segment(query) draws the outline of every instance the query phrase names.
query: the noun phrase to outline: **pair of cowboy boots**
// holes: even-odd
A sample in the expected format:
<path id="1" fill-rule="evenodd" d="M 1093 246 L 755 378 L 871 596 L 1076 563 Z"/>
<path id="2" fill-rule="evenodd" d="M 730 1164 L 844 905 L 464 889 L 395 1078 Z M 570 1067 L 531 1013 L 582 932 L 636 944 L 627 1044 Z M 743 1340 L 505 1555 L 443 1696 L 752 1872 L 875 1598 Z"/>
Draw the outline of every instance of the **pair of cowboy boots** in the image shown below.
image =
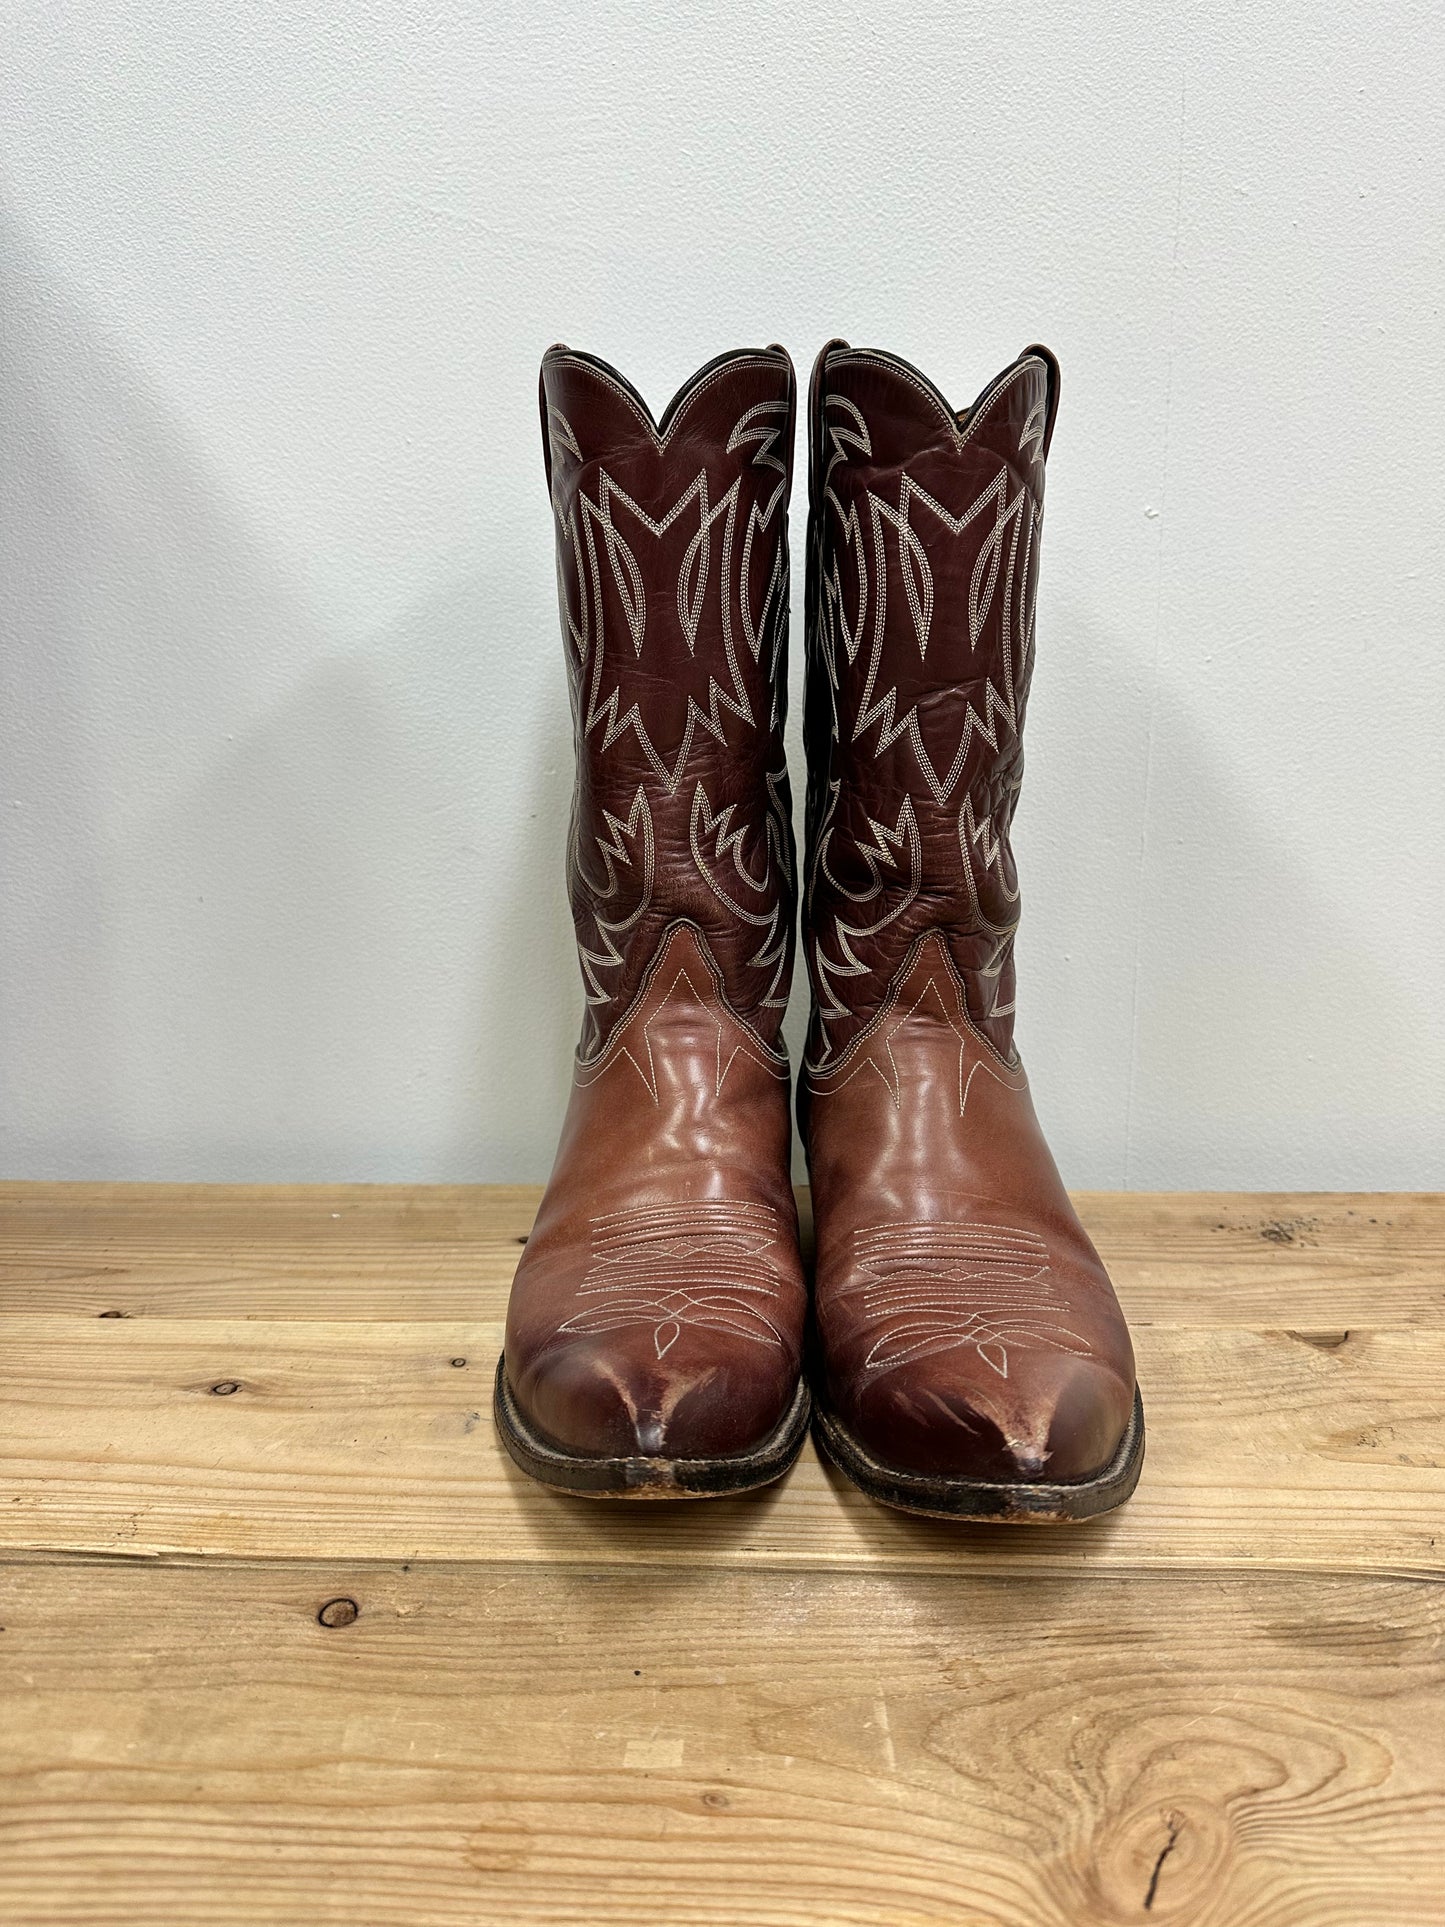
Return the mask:
<path id="1" fill-rule="evenodd" d="M 790 1172 L 789 1065 L 779 1035 L 790 984 L 798 890 L 783 737 L 789 585 L 787 524 L 796 401 L 793 365 L 780 346 L 719 356 L 688 382 L 659 420 L 614 368 L 560 345 L 543 359 L 540 406 L 578 757 L 567 866 L 587 1006 L 561 1148 L 513 1286 L 496 1386 L 497 1424 L 513 1458 L 543 1484 L 593 1496 L 660 1498 L 738 1493 L 779 1478 L 799 1454 L 811 1418 L 826 1454 L 869 1495 L 914 1512 L 989 1520 L 1058 1521 L 1090 1517 L 1126 1500 L 1139 1476 L 1144 1433 L 1130 1338 L 1108 1277 L 1066 1194 L 1035 1116 L 1012 1036 L 1018 888 L 1008 835 L 1021 777 L 1045 469 L 1059 391 L 1056 360 L 1032 346 L 962 411 L 902 359 L 837 341 L 817 358 L 809 401 L 806 712 L 807 840 L 803 919 L 814 1003 L 797 1105 L 811 1179 L 816 1259 L 810 1300 Z"/>

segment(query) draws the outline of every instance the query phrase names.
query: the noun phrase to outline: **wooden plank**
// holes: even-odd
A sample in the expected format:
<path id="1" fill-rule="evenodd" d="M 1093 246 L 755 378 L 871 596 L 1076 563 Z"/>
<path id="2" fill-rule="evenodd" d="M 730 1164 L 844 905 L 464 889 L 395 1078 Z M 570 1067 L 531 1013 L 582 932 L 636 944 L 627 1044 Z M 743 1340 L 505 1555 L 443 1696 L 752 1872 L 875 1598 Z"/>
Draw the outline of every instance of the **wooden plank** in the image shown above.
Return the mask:
<path id="1" fill-rule="evenodd" d="M 591 1927 L 812 1927 L 819 1922 L 894 1927 L 1100 1927 L 1160 1921 L 1207 1927 L 1423 1927 L 1445 1916 L 1445 1591 L 1425 1583 L 1290 1575 L 1006 1580 L 977 1575 L 764 1574 L 376 1566 L 342 1562 L 191 1568 L 40 1563 L 0 1566 L 0 1914 L 10 1927 L 151 1927 L 181 1923 L 260 1927 L 320 1920 L 390 1927 L 582 1922 Z M 351 1624 L 319 1624 L 322 1606 L 343 1597 L 360 1608 Z"/>
<path id="2" fill-rule="evenodd" d="M 1443 1589 L 1445 1200 L 1438 1198 L 1081 1198 L 1135 1323 L 1152 1435 L 1143 1485 L 1122 1514 L 1066 1533 L 953 1530 L 875 1508 L 809 1456 L 786 1484 L 754 1499 L 695 1507 L 605 1508 L 540 1492 L 497 1450 L 487 1408 L 501 1309 L 535 1189 L 0 1186 L 0 1547 L 0 1915 L 9 1927 L 333 1920 L 378 1927 L 487 1922 L 1046 1927 L 1174 1920 L 1214 1927 L 1399 1927 L 1445 1922 L 1445 1593 Z"/>
<path id="3" fill-rule="evenodd" d="M 783 1485 L 744 1500 L 677 1506 L 612 1506 L 546 1493 L 517 1472 L 495 1441 L 490 1416 L 491 1376 L 501 1336 L 497 1322 L 405 1323 L 13 1317 L 6 1321 L 0 1404 L 0 1546 L 152 1554 L 173 1550 L 231 1555 L 408 1557 L 609 1563 L 1027 1569 L 1269 1566 L 1396 1573 L 1445 1571 L 1444 1331 L 1355 1329 L 1350 1335 L 1145 1325 L 1137 1334 L 1151 1432 L 1140 1491 L 1119 1514 L 1069 1530 L 977 1529 L 913 1520 L 874 1505 L 808 1455 Z"/>
<path id="4" fill-rule="evenodd" d="M 45 1185 L 0 1185 L 0 1315 L 64 1310 L 82 1316 L 283 1317 L 340 1319 L 452 1319 L 499 1315 L 540 1196 L 540 1187 Z"/>
<path id="5" fill-rule="evenodd" d="M 498 1317 L 540 1194 L 537 1187 L 8 1185 L 0 1185 L 0 1316 L 62 1311 L 79 1316 L 457 1320 Z M 1376 1329 L 1445 1322 L 1445 1195 L 1262 1194 L 1081 1194 L 1078 1201 L 1135 1323 L 1204 1324 L 1339 1331 L 1365 1323 Z"/>

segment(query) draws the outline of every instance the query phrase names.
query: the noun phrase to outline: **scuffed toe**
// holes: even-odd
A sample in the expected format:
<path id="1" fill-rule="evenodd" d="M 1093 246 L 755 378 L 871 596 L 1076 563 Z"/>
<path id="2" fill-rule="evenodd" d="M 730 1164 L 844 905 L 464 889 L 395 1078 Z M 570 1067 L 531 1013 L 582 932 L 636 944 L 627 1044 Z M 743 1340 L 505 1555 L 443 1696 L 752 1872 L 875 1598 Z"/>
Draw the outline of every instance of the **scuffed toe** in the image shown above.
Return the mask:
<path id="1" fill-rule="evenodd" d="M 1089 1361 L 1044 1354 L 1016 1354 L 1008 1380 L 983 1370 L 963 1371 L 947 1358 L 923 1360 L 860 1387 L 839 1408 L 853 1436 L 878 1463 L 933 1478 L 1004 1483 L 1066 1482 L 1092 1479 L 1110 1463 L 1129 1423 L 1135 1389 L 1108 1368 Z"/>
<path id="2" fill-rule="evenodd" d="M 545 1351 L 512 1384 L 513 1397 L 528 1426 L 539 1436 L 567 1453 L 600 1459 L 708 1460 L 744 1456 L 770 1438 L 785 1417 L 796 1385 L 778 1374 L 748 1376 L 721 1362 L 658 1360 L 640 1345 L 619 1345 L 615 1333 L 607 1346 L 590 1339 Z"/>

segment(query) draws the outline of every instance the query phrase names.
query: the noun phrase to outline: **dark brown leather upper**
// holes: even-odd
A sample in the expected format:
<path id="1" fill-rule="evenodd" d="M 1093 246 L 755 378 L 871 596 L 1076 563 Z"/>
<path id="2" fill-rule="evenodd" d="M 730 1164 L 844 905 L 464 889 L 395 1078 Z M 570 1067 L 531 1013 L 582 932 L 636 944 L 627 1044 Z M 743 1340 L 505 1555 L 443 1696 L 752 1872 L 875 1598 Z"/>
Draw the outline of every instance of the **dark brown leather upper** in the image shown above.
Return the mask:
<path id="1" fill-rule="evenodd" d="M 583 1055 L 595 1056 L 631 999 L 668 923 L 682 916 L 695 921 L 722 969 L 733 1006 L 767 1043 L 775 1043 L 787 1001 L 794 939 L 791 805 L 783 743 L 789 589 L 787 531 L 795 403 L 792 363 L 781 348 L 723 356 L 698 372 L 655 426 L 645 404 L 614 369 L 559 347 L 544 358 L 540 383 L 545 459 L 556 524 L 559 599 L 580 750 L 571 837 L 570 886 L 588 1006 Z"/>
<path id="2" fill-rule="evenodd" d="M 541 384 L 544 450 L 556 528 L 560 605 L 578 748 L 568 872 L 587 1007 L 571 1099 L 554 1171 L 512 1289 L 505 1348 L 508 1382 L 530 1425 L 578 1455 L 710 1458 L 748 1453 L 781 1421 L 797 1389 L 806 1301 L 789 1173 L 789 1067 L 776 1042 L 791 980 L 795 894 L 789 791 L 783 751 L 789 582 L 786 526 L 795 408 L 793 367 L 781 348 L 727 354 L 698 372 L 658 422 L 616 370 L 560 346 L 544 357 Z"/>
<path id="3" fill-rule="evenodd" d="M 1129 1337 L 1106 1273 L 1072 1209 L 1038 1125 L 1013 1042 L 1013 940 L 1020 896 L 1009 835 L 1022 769 L 1022 728 L 1031 674 L 1044 473 L 1058 395 L 1058 367 L 1046 349 L 1028 349 L 967 411 L 955 411 L 927 378 L 894 357 L 834 343 L 817 360 L 810 403 L 807 950 L 815 1000 L 801 1097 L 817 1224 L 817 1310 L 827 1402 L 877 1459 L 912 1472 L 996 1479 L 1082 1479 L 1104 1466 L 1130 1418 L 1135 1375 Z"/>

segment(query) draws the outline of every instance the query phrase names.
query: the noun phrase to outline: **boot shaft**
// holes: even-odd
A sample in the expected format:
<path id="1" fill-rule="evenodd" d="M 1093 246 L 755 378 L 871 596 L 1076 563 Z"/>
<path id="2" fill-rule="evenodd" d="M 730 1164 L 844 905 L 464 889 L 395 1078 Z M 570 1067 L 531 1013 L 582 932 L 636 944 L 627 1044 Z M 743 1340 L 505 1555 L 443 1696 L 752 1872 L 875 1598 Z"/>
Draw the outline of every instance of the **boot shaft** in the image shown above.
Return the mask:
<path id="1" fill-rule="evenodd" d="M 783 748 L 789 586 L 787 528 L 795 406 L 792 364 L 781 348 L 727 354 L 698 371 L 657 423 L 630 384 L 603 363 L 559 346 L 544 357 L 540 382 L 544 457 L 554 513 L 560 609 L 577 744 L 577 775 L 569 837 L 569 888 L 587 1001 L 580 1057 L 594 1061 L 637 999 L 666 932 L 681 921 L 694 924 L 719 972 L 730 1009 L 770 1048 L 776 1040 L 791 981 L 795 900 L 791 807 Z"/>
<path id="2" fill-rule="evenodd" d="M 819 1075 L 840 1070 L 873 1023 L 910 956 L 936 932 L 964 983 L 969 1017 L 1004 1061 L 1012 1060 L 1013 934 L 1018 922 L 1018 887 L 1008 833 L 1022 774 L 1022 732 L 1031 669 L 1044 469 L 1058 395 L 1058 366 L 1046 349 L 1030 348 L 965 411 L 955 411 L 925 377 L 894 357 L 833 343 L 818 357 L 811 386 L 806 734 L 809 770 L 806 920 L 814 1005 L 806 1062 Z"/>

